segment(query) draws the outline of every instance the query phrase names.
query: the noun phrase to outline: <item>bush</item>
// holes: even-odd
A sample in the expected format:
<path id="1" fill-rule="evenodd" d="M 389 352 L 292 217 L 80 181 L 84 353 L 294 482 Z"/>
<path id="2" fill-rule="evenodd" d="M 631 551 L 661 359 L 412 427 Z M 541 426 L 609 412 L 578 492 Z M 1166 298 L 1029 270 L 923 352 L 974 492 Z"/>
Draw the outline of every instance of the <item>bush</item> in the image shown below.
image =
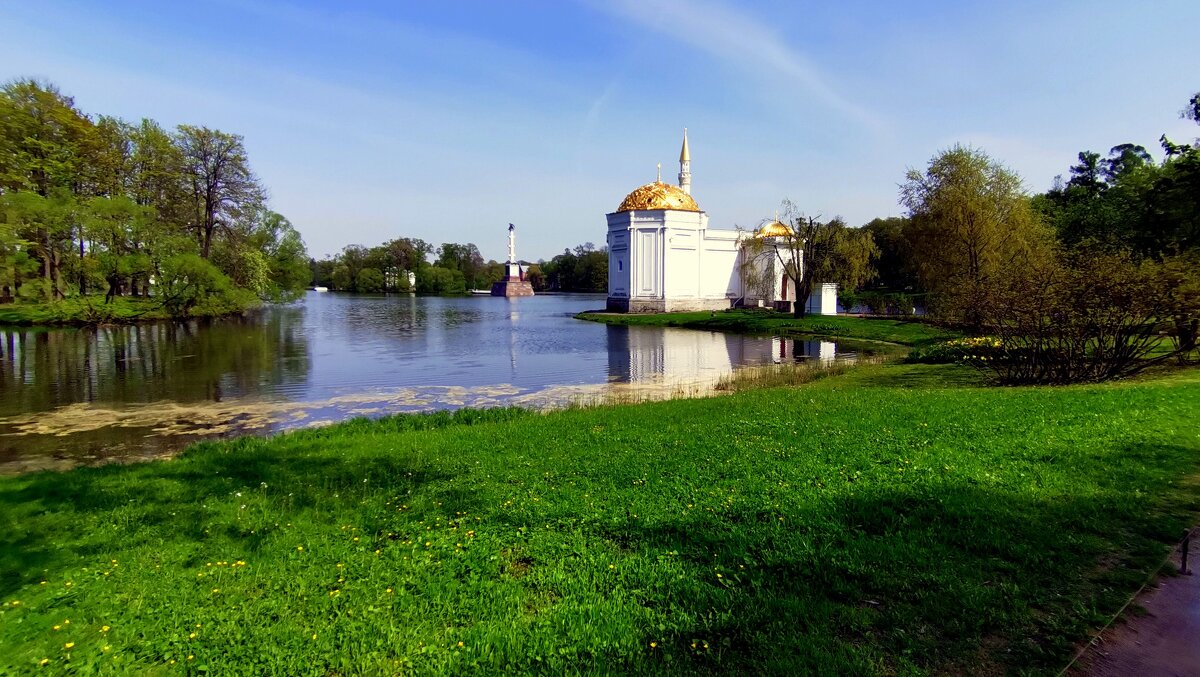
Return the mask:
<path id="1" fill-rule="evenodd" d="M 174 317 L 185 317 L 189 315 L 217 315 L 235 313 L 255 304 L 254 292 L 236 287 L 228 277 L 208 261 L 195 254 L 184 254 L 170 257 L 162 261 L 157 290 L 164 308 Z"/>
<path id="2" fill-rule="evenodd" d="M 1176 351 L 1162 349 L 1166 339 L 1163 319 L 1169 316 L 1168 298 L 1161 286 L 1162 274 L 1161 264 L 1135 261 L 1129 254 L 1088 249 L 1056 255 L 1026 267 L 1015 267 L 980 291 L 979 315 L 1000 344 L 968 357 L 970 363 L 993 372 L 1000 382 L 1010 384 L 1046 383 L 1055 384 L 1105 380 L 1129 376 L 1175 355 Z"/>

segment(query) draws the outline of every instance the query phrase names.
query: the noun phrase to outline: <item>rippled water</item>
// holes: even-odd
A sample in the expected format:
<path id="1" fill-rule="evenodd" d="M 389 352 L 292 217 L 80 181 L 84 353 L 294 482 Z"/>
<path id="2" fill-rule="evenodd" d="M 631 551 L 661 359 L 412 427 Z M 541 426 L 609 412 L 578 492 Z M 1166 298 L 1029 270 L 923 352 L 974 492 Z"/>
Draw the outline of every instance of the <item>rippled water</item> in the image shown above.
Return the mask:
<path id="1" fill-rule="evenodd" d="M 738 367 L 796 360 L 828 360 L 847 356 L 829 342 L 741 336 L 671 328 L 614 327 L 573 319 L 576 312 L 603 307 L 603 296 L 573 295 L 509 299 L 486 297 L 355 296 L 314 292 L 293 306 L 267 308 L 247 318 L 78 329 L 0 328 L 0 473 L 116 458 L 151 456 L 171 452 L 196 439 L 319 425 L 352 417 L 465 406 L 519 405 L 546 407 L 611 398 L 640 399 L 703 391 Z"/>

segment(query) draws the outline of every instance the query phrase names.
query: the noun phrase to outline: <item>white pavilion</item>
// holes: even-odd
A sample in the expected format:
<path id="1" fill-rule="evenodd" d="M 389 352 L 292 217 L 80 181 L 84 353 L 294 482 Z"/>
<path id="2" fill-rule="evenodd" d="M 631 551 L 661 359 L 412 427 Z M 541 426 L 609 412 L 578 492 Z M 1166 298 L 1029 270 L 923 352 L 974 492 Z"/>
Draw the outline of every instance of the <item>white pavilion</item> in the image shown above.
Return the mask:
<path id="1" fill-rule="evenodd" d="M 679 160 L 678 186 L 665 183 L 659 179 L 629 192 L 616 211 L 607 215 L 609 260 L 608 311 L 638 313 L 725 309 L 738 306 L 766 306 L 789 311 L 795 300 L 794 283 L 784 272 L 784 262 L 791 262 L 791 250 L 783 240 L 792 230 L 775 219 L 748 233 L 736 230 L 710 228 L 708 215 L 702 211 L 691 194 L 690 150 L 685 129 Z M 836 314 L 836 284 L 817 284 L 809 300 L 807 312 L 830 315 Z M 763 246 L 747 247 L 751 237 Z"/>

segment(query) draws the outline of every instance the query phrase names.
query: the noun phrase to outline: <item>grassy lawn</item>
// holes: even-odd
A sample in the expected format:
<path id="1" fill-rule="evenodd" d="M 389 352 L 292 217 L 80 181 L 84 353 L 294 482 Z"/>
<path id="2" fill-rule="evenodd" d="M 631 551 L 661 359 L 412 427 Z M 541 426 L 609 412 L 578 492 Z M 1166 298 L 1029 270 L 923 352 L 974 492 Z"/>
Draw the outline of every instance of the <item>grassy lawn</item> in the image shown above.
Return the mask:
<path id="1" fill-rule="evenodd" d="M 163 309 L 159 299 L 142 297 L 114 297 L 109 303 L 105 303 L 104 294 L 82 297 L 73 297 L 50 303 L 28 303 L 24 302 L 0 305 L 0 325 L 36 326 L 47 325 L 125 324 L 144 321 L 171 319 L 170 314 Z"/>
<path id="2" fill-rule="evenodd" d="M 754 390 L 724 397 L 535 414 L 511 409 L 361 421 L 278 437 L 199 445 L 177 460 L 0 478 L 0 673 L 88 671 L 313 675 L 401 672 L 764 673 L 876 674 L 1054 672 L 1069 660 L 1073 646 L 1138 587 L 1200 508 L 1199 372 L 1192 370 L 1121 384 L 1056 388 L 986 388 L 972 372 L 948 365 L 880 365 L 825 378 L 801 388 Z"/>
<path id="3" fill-rule="evenodd" d="M 577 318 L 618 325 L 639 326 L 666 326 L 742 333 L 827 336 L 888 342 L 914 346 L 920 346 L 960 337 L 960 333 L 915 320 L 870 319 L 844 316 L 826 316 L 812 315 L 797 319 L 787 314 L 768 311 L 740 309 L 714 312 L 710 311 L 650 314 L 582 313 Z"/>

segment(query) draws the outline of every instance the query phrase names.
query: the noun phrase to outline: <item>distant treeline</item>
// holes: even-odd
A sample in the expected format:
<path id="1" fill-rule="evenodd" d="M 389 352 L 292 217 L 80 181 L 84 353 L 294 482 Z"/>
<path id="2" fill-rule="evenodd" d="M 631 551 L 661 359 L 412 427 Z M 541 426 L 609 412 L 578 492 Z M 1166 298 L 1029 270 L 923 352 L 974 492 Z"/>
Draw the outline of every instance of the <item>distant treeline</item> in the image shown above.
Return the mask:
<path id="1" fill-rule="evenodd" d="M 308 278 L 305 244 L 286 218 L 267 209 L 265 189 L 252 173 L 242 137 L 201 126 L 181 125 L 169 131 L 147 117 L 135 123 L 107 115 L 87 115 L 53 85 L 33 80 L 16 80 L 0 87 L 0 300 L 52 301 L 103 293 L 106 302 L 121 295 L 152 297 L 153 305 L 176 316 L 234 312 L 263 300 L 289 300 L 301 293 Z"/>
<path id="2" fill-rule="evenodd" d="M 312 284 L 335 290 L 357 292 L 414 292 L 432 294 L 462 294 L 472 289 L 488 289 L 504 276 L 504 264 L 493 260 L 485 261 L 475 244 L 444 243 L 437 248 L 421 239 L 400 237 L 374 247 L 350 244 L 334 257 L 310 261 Z M 545 261 L 524 264 L 526 276 L 536 291 L 603 292 L 607 290 L 607 250 L 585 243 Z"/>

